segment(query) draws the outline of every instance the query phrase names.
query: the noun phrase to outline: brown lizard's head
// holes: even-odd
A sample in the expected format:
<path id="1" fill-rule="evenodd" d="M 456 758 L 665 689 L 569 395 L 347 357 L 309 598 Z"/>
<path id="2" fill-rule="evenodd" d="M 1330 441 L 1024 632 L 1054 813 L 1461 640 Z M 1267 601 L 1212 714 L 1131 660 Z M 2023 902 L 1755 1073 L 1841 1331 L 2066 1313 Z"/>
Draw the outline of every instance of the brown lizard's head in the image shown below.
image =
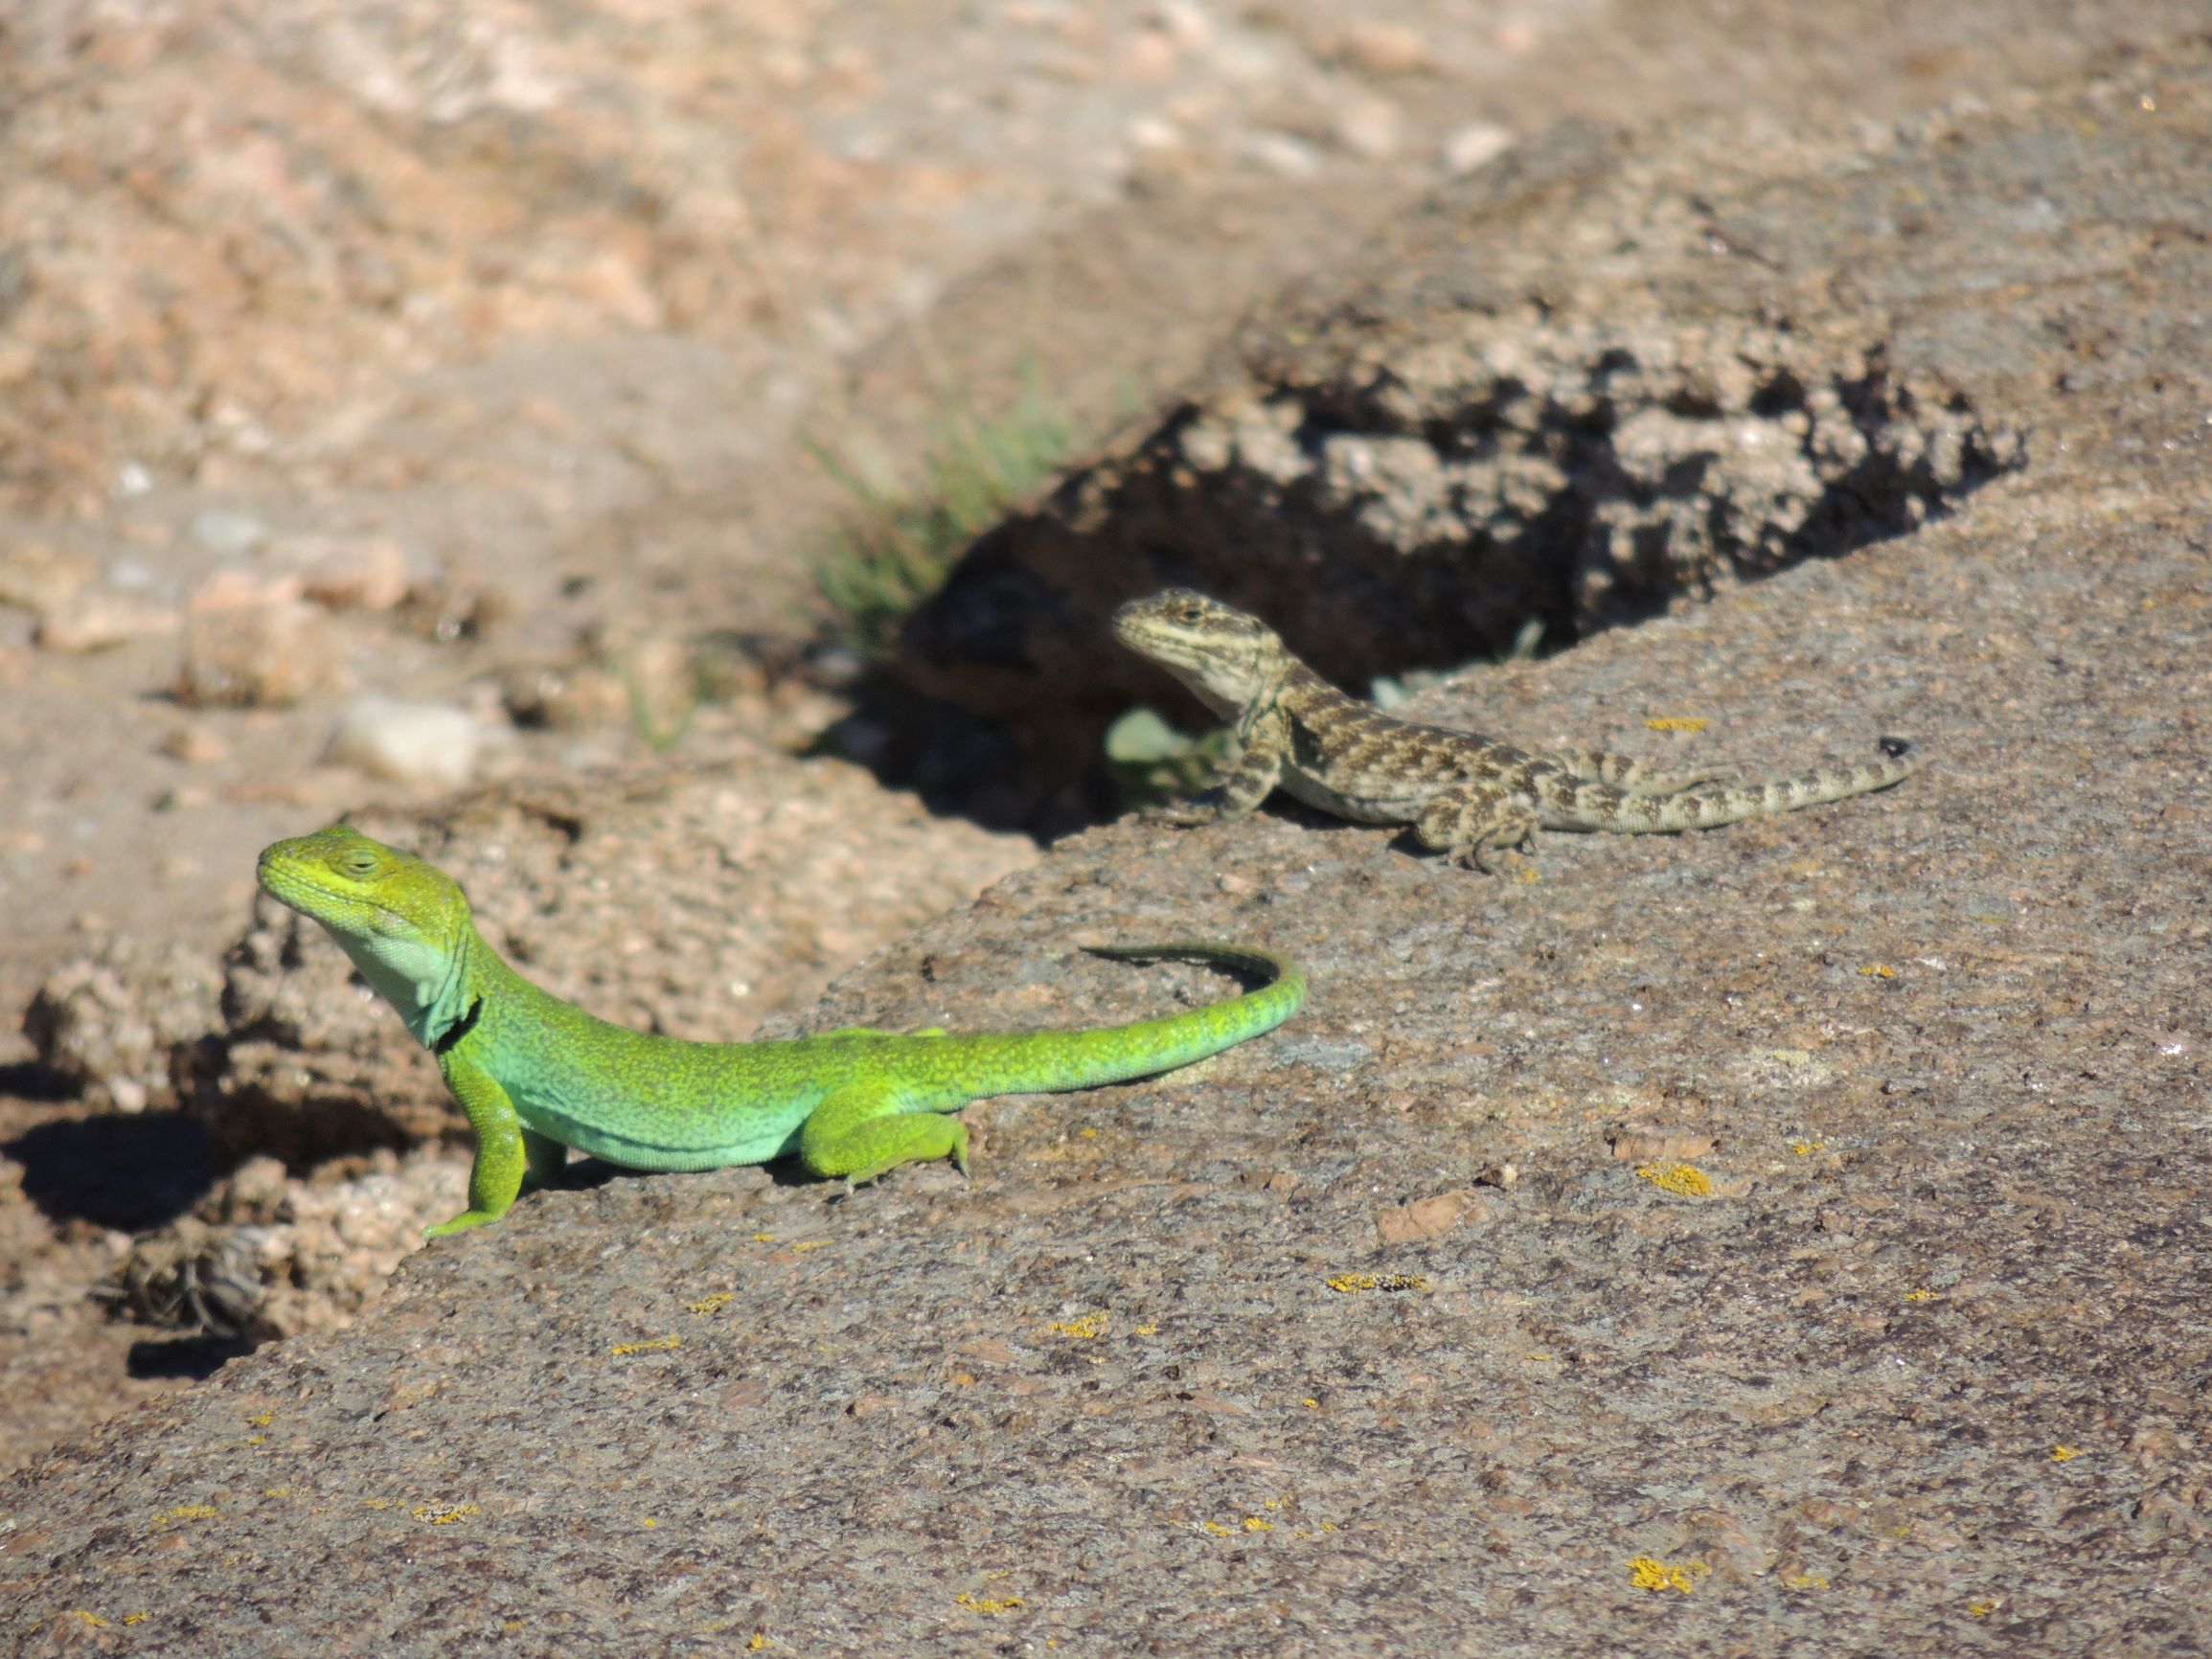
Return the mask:
<path id="1" fill-rule="evenodd" d="M 1170 670 L 1217 713 L 1235 713 L 1268 692 L 1281 678 L 1286 653 L 1280 637 L 1257 618 L 1188 589 L 1173 588 L 1122 605 L 1114 617 L 1114 634 L 1128 648 Z"/>

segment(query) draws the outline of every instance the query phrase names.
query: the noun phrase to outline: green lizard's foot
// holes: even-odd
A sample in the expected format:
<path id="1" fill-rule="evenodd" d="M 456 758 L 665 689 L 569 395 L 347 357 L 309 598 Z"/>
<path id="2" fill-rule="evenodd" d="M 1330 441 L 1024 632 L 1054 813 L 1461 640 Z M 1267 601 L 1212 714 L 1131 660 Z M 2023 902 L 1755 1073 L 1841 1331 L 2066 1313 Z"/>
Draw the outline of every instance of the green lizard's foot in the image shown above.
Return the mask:
<path id="1" fill-rule="evenodd" d="M 504 1212 L 491 1212 L 470 1208 L 446 1221 L 424 1228 L 425 1239 L 444 1237 L 492 1223 L 500 1219 Z"/>

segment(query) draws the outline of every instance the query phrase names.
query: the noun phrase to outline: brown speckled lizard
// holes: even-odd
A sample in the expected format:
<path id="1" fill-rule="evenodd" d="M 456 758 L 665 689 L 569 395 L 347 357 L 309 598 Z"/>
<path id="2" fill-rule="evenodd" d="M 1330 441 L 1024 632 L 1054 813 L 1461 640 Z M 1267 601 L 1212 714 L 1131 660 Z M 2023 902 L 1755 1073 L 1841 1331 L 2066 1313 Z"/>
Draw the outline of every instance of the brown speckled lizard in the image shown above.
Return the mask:
<path id="1" fill-rule="evenodd" d="M 1308 804 L 1359 823 L 1412 825 L 1420 843 L 1464 865 L 1486 870 L 1486 852 L 1527 845 L 1538 829 L 1642 834 L 1704 829 L 1848 798 L 1894 785 L 1919 768 L 1904 739 L 1881 738 L 1881 759 L 1750 784 L 1724 783 L 1722 772 L 1662 778 L 1638 760 L 1589 749 L 1537 756 L 1474 733 L 1399 720 L 1336 690 L 1290 653 L 1279 636 L 1258 619 L 1190 590 L 1171 589 L 1121 606 L 1113 626 L 1124 645 L 1167 668 L 1217 714 L 1232 718 L 1243 756 L 1206 794 L 1167 811 L 1168 821 L 1190 824 L 1248 814 L 1278 785 Z"/>

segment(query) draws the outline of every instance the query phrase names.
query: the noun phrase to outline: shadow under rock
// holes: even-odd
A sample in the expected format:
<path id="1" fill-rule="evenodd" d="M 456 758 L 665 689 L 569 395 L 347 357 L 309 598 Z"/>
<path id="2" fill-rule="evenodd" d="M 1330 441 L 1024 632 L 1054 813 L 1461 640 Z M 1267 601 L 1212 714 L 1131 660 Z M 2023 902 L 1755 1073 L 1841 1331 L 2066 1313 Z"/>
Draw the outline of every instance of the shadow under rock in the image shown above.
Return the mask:
<path id="1" fill-rule="evenodd" d="M 204 1381 L 231 1359 L 248 1354 L 259 1345 L 243 1338 L 197 1334 L 174 1338 L 142 1340 L 132 1343 L 126 1358 L 126 1371 L 131 1377 L 143 1379 Z"/>
<path id="2" fill-rule="evenodd" d="M 40 1124 L 0 1147 L 0 1152 L 23 1166 L 24 1195 L 53 1223 L 82 1220 L 103 1228 L 137 1233 L 166 1225 L 190 1211 L 222 1171 L 215 1144 L 203 1126 L 179 1110 L 107 1114 Z"/>

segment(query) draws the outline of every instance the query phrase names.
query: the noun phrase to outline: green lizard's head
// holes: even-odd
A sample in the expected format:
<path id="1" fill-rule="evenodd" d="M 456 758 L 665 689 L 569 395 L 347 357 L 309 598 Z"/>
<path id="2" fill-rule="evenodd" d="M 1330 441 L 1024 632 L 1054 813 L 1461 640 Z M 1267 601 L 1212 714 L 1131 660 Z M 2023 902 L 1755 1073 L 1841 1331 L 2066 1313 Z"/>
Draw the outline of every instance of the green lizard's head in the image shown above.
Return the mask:
<path id="1" fill-rule="evenodd" d="M 1113 625 L 1117 638 L 1131 649 L 1170 670 L 1218 713 L 1233 713 L 1262 694 L 1281 673 L 1285 651 L 1280 637 L 1257 618 L 1188 589 L 1174 588 L 1123 604 L 1116 613 Z"/>
<path id="2" fill-rule="evenodd" d="M 308 836 L 273 843 L 261 853 L 256 874 L 268 894 L 324 926 L 375 988 L 405 1016 L 432 1005 L 452 971 L 460 944 L 471 927 L 469 908 L 458 884 L 434 867 L 340 824 Z"/>

